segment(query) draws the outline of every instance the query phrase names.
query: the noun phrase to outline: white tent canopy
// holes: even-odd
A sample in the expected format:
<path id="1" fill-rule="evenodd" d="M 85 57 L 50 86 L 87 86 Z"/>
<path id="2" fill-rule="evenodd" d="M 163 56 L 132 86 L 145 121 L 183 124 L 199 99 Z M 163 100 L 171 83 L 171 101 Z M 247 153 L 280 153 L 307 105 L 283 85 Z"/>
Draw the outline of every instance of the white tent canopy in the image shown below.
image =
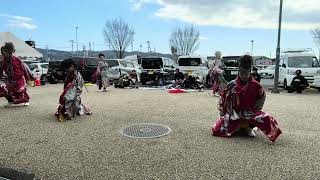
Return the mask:
<path id="1" fill-rule="evenodd" d="M 16 50 L 15 55 L 19 57 L 29 57 L 40 58 L 44 56 L 38 51 L 27 44 L 24 41 L 17 38 L 12 34 L 9 32 L 0 32 L 0 46 L 2 47 L 5 43 L 6 42 L 12 42 L 14 45 Z"/>

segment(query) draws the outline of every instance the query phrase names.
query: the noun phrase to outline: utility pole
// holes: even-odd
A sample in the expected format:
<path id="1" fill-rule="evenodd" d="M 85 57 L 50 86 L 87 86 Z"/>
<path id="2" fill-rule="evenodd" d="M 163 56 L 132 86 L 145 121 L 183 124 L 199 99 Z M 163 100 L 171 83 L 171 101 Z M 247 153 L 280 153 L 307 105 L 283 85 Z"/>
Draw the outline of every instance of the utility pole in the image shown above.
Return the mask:
<path id="1" fill-rule="evenodd" d="M 46 49 L 47 60 L 46 61 L 50 60 L 49 59 L 49 49 L 47 44 L 45 49 Z"/>
<path id="2" fill-rule="evenodd" d="M 280 55 L 280 49 L 281 33 L 281 28 L 282 18 L 282 14 L 283 0 L 280 0 L 280 4 L 279 17 L 278 34 L 278 39 L 277 43 L 276 56 L 275 73 L 274 84 L 274 90 L 273 88 L 272 93 L 274 93 L 278 94 L 279 92 L 278 88 L 279 82 L 279 71 Z"/>
<path id="3" fill-rule="evenodd" d="M 253 50 L 254 44 L 254 40 L 251 40 L 251 55 L 253 58 Z"/>
<path id="4" fill-rule="evenodd" d="M 89 40 L 89 47 L 88 52 L 88 56 L 91 56 L 91 42 Z"/>
<path id="5" fill-rule="evenodd" d="M 77 47 L 77 51 L 76 55 L 78 55 L 79 50 L 78 47 L 79 49 L 78 44 L 78 31 L 79 27 L 75 27 L 76 31 L 76 41 Z"/>
<path id="6" fill-rule="evenodd" d="M 86 48 L 85 44 L 84 46 L 83 44 L 83 51 L 84 57 L 87 57 Z"/>
<path id="7" fill-rule="evenodd" d="M 70 40 L 71 44 L 71 51 L 73 57 L 74 54 L 74 40 Z"/>
<path id="8" fill-rule="evenodd" d="M 150 41 L 145 42 L 147 43 L 148 47 L 148 53 L 150 53 L 151 49 L 150 45 Z"/>

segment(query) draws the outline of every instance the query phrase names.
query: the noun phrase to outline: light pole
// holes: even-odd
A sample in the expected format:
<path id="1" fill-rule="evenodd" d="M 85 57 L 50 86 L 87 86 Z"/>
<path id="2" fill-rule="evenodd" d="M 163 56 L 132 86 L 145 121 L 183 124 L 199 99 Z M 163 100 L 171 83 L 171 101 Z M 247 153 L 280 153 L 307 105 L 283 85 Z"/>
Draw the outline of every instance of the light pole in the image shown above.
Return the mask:
<path id="1" fill-rule="evenodd" d="M 151 49 L 150 45 L 150 41 L 145 42 L 147 43 L 148 47 L 148 53 L 150 53 Z"/>
<path id="2" fill-rule="evenodd" d="M 278 34 L 278 39 L 276 53 L 276 60 L 275 69 L 274 86 L 274 90 L 273 88 L 272 93 L 274 93 L 278 94 L 279 92 L 278 88 L 279 82 L 279 71 L 280 55 L 280 48 L 281 34 L 281 30 L 282 16 L 282 12 L 283 0 L 280 0 L 280 4 L 279 17 Z"/>
<path id="3" fill-rule="evenodd" d="M 251 40 L 251 56 L 253 56 L 253 50 L 254 44 L 254 40 Z"/>
<path id="4" fill-rule="evenodd" d="M 73 55 L 73 49 L 74 45 L 73 47 L 74 43 L 74 40 L 70 40 L 71 44 L 72 52 L 71 50 L 72 53 L 72 57 Z"/>
<path id="5" fill-rule="evenodd" d="M 77 56 L 79 51 L 78 46 L 78 31 L 79 27 L 75 27 L 76 31 L 76 40 L 77 48 L 77 52 L 76 54 Z"/>

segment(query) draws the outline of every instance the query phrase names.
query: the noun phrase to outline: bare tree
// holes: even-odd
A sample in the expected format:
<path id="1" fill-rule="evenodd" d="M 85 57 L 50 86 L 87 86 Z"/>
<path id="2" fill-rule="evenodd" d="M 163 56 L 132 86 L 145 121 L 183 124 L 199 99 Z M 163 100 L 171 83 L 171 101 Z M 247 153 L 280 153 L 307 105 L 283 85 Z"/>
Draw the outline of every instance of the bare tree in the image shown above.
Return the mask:
<path id="1" fill-rule="evenodd" d="M 199 47 L 199 40 L 200 34 L 198 30 L 196 30 L 193 26 L 189 26 L 191 27 L 177 28 L 173 33 L 172 31 L 170 39 L 169 41 L 171 48 L 175 50 L 178 56 L 179 55 L 189 55 L 195 52 Z"/>
<path id="2" fill-rule="evenodd" d="M 312 35 L 313 35 L 315 39 L 315 43 L 319 45 L 320 47 L 320 27 L 317 27 L 319 28 L 314 28 L 316 29 L 312 30 Z"/>
<path id="3" fill-rule="evenodd" d="M 133 41 L 134 35 L 135 33 L 132 27 L 121 18 L 117 19 L 115 19 L 106 22 L 103 32 L 104 36 L 105 42 L 113 51 L 117 58 L 121 59 L 125 57 L 124 56 L 126 49 L 130 46 Z"/>

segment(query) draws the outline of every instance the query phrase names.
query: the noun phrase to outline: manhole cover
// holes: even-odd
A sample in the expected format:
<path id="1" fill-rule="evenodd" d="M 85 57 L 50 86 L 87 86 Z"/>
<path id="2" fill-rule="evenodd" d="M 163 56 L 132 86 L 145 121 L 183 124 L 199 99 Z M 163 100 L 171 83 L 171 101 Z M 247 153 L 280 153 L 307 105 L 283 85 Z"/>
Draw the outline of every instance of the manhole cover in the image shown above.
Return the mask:
<path id="1" fill-rule="evenodd" d="M 125 136 L 133 138 L 156 138 L 164 136 L 170 133 L 171 131 L 171 129 L 167 126 L 162 125 L 158 124 L 135 124 L 137 125 L 132 125 L 124 128 L 120 130 L 120 133 Z"/>

